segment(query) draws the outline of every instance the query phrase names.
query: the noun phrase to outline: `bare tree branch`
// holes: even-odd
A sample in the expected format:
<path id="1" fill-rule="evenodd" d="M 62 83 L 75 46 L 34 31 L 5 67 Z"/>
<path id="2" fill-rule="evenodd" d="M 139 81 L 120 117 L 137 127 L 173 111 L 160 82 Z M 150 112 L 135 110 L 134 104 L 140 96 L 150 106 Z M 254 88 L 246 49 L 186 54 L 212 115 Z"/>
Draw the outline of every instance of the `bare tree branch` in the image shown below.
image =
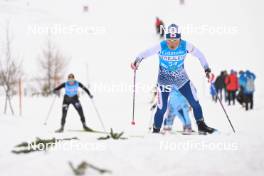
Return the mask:
<path id="1" fill-rule="evenodd" d="M 8 22 L 7 21 L 4 32 L 5 31 L 4 35 L 5 35 L 3 43 L 3 52 L 2 50 L 3 55 L 1 59 L 0 60 L 0 85 L 4 88 L 5 96 L 5 102 L 4 113 L 7 113 L 7 108 L 8 104 L 11 111 L 14 115 L 14 111 L 12 105 L 12 98 L 16 93 L 17 84 L 19 80 L 22 76 L 22 70 L 21 63 L 18 63 L 19 58 L 13 54 L 13 45 L 12 47 L 13 40 L 13 36 L 11 35 L 10 28 L 10 23 Z"/>
<path id="2" fill-rule="evenodd" d="M 64 72 L 68 64 L 69 58 L 65 57 L 61 52 L 54 44 L 50 39 L 49 37 L 46 43 L 46 47 L 42 50 L 42 55 L 39 59 L 39 65 L 42 71 L 43 70 L 45 73 L 44 78 L 45 82 L 42 86 L 42 92 L 46 95 L 47 95 L 49 91 L 53 88 L 60 82 L 64 75 Z"/>

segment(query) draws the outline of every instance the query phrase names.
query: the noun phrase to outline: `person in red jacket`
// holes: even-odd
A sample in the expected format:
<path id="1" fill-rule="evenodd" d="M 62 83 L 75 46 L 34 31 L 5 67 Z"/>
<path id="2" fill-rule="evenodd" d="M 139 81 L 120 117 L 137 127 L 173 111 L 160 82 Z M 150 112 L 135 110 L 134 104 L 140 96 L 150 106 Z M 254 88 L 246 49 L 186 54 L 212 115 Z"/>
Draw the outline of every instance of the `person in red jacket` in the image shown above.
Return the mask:
<path id="1" fill-rule="evenodd" d="M 164 24 L 164 23 L 160 18 L 156 17 L 155 25 L 157 34 L 160 35 L 160 38 L 163 38 L 164 34 L 164 29 L 161 27 L 165 27 Z"/>
<path id="2" fill-rule="evenodd" d="M 239 87 L 238 79 L 237 74 L 234 70 L 231 70 L 231 74 L 226 77 L 225 80 L 226 87 L 228 94 L 228 105 L 232 104 L 231 103 L 231 101 L 233 101 L 233 105 L 235 105 L 236 93 Z"/>

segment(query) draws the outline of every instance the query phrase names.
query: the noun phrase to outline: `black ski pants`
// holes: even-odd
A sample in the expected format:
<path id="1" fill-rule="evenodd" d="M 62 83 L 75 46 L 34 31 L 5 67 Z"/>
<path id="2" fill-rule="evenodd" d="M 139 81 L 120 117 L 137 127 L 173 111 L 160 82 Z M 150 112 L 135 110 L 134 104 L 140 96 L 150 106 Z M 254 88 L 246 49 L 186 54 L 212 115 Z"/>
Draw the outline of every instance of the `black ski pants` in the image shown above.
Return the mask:
<path id="1" fill-rule="evenodd" d="M 82 123 L 85 124 L 85 119 L 82 107 L 80 103 L 79 99 L 77 95 L 72 97 L 70 97 L 66 95 L 64 95 L 62 110 L 62 113 L 61 126 L 64 126 L 66 121 L 66 118 L 68 110 L 70 104 L 72 104 L 77 111 L 80 117 Z"/>

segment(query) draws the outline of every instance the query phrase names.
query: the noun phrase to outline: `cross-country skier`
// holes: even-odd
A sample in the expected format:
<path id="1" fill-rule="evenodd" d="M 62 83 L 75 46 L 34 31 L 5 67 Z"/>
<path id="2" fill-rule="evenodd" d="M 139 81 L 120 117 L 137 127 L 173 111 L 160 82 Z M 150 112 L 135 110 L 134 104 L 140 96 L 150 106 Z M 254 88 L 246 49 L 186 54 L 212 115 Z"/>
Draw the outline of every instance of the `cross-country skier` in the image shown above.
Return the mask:
<path id="1" fill-rule="evenodd" d="M 174 121 L 176 115 L 181 121 L 183 125 L 183 132 L 186 134 L 190 134 L 192 131 L 191 121 L 189 117 L 189 112 L 191 108 L 188 102 L 184 96 L 175 88 L 172 88 L 172 90 L 169 97 L 168 108 L 167 107 L 166 117 L 164 120 L 164 126 L 163 128 L 164 132 L 167 131 L 171 131 Z M 155 87 L 153 98 L 151 102 L 152 103 L 151 110 L 152 110 L 156 109 L 157 105 L 157 87 Z"/>
<path id="2" fill-rule="evenodd" d="M 72 104 L 77 111 L 81 119 L 81 120 L 84 130 L 88 131 L 92 131 L 93 130 L 86 126 L 85 118 L 81 104 L 79 100 L 78 93 L 78 88 L 80 87 L 88 94 L 90 98 L 94 98 L 93 97 L 89 90 L 81 83 L 75 80 L 75 77 L 72 73 L 68 75 L 68 80 L 57 87 L 52 91 L 55 93 L 61 89 L 63 88 L 65 89 L 65 93 L 63 101 L 62 112 L 61 127 L 55 132 L 63 132 L 66 120 L 67 112 L 70 104 Z"/>
<path id="3" fill-rule="evenodd" d="M 190 118 L 189 116 L 190 106 L 188 102 L 184 96 L 175 88 L 173 87 L 170 94 L 169 99 L 167 114 L 168 114 L 164 121 L 164 131 L 170 131 L 172 128 L 175 116 L 177 116 L 181 121 L 183 125 L 183 133 L 186 134 L 191 134 L 191 132 L 193 132 Z"/>
<path id="4" fill-rule="evenodd" d="M 167 109 L 168 99 L 171 89 L 171 85 L 175 86 L 183 96 L 187 99 L 193 110 L 195 119 L 197 123 L 198 127 L 198 131 L 201 133 L 212 133 L 216 130 L 214 128 L 208 127 L 204 121 L 204 116 L 199 102 L 196 95 L 196 90 L 190 80 L 184 68 L 184 61 L 188 53 L 192 54 L 198 58 L 205 71 L 207 79 L 209 79 L 211 75 L 211 71 L 207 62 L 204 56 L 201 51 L 190 43 L 182 39 L 181 40 L 181 35 L 178 31 L 178 26 L 172 23 L 168 28 L 168 33 L 166 33 L 166 40 L 164 40 L 160 43 L 149 49 L 139 54 L 136 59 L 131 65 L 131 68 L 135 70 L 137 69 L 141 61 L 150 56 L 157 54 L 159 55 L 159 62 L 160 60 L 159 69 L 158 83 L 159 85 L 158 89 L 159 98 L 158 103 L 158 107 L 154 118 L 153 133 L 159 133 L 163 122 L 163 117 Z"/>

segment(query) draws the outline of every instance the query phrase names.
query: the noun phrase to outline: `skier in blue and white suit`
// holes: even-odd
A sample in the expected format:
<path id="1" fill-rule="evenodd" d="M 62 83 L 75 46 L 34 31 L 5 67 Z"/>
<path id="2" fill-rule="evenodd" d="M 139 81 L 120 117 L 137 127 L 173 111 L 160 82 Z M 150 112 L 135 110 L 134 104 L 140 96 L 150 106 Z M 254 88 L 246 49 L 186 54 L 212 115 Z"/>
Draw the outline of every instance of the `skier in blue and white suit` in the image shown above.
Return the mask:
<path id="1" fill-rule="evenodd" d="M 168 106 L 168 114 L 164 121 L 164 128 L 165 132 L 166 130 L 170 131 L 172 128 L 175 117 L 176 116 L 180 119 L 183 125 L 183 132 L 185 132 L 187 134 L 191 133 L 192 131 L 191 121 L 189 116 L 190 106 L 188 102 L 184 96 L 175 88 L 172 88 L 172 90 L 170 94 Z"/>
<path id="2" fill-rule="evenodd" d="M 91 99 L 93 98 L 93 96 L 87 88 L 81 83 L 75 80 L 75 77 L 72 73 L 68 75 L 68 80 L 65 82 L 61 84 L 53 90 L 54 93 L 58 92 L 60 89 L 64 88 L 65 90 L 65 94 L 63 100 L 62 112 L 61 125 L 60 129 L 59 129 L 55 132 L 63 132 L 66 120 L 66 118 L 68 110 L 70 104 L 72 104 L 77 111 L 80 117 L 84 130 L 88 131 L 92 131 L 93 130 L 88 127 L 87 127 L 84 114 L 83 111 L 82 106 L 79 100 L 78 93 L 78 89 L 81 88 L 86 92 Z"/>
<path id="3" fill-rule="evenodd" d="M 141 61 L 148 57 L 158 53 L 160 63 L 159 65 L 158 86 L 158 107 L 154 117 L 153 132 L 155 133 L 159 133 L 163 122 L 163 117 L 167 109 L 168 100 L 172 86 L 175 86 L 183 96 L 187 99 L 193 110 L 194 116 L 198 126 L 198 131 L 202 133 L 213 133 L 215 129 L 207 126 L 204 121 L 204 118 L 201 106 L 197 98 L 196 94 L 196 90 L 190 80 L 184 68 L 184 61 L 188 53 L 189 53 L 198 58 L 205 71 L 207 78 L 210 79 L 211 71 L 207 62 L 204 56 L 201 51 L 190 43 L 182 39 L 181 40 L 181 35 L 178 31 L 178 26 L 172 23 L 168 28 L 168 33 L 166 33 L 166 40 L 162 41 L 157 45 L 139 54 L 136 59 L 131 65 L 132 69 L 137 69 Z"/>

